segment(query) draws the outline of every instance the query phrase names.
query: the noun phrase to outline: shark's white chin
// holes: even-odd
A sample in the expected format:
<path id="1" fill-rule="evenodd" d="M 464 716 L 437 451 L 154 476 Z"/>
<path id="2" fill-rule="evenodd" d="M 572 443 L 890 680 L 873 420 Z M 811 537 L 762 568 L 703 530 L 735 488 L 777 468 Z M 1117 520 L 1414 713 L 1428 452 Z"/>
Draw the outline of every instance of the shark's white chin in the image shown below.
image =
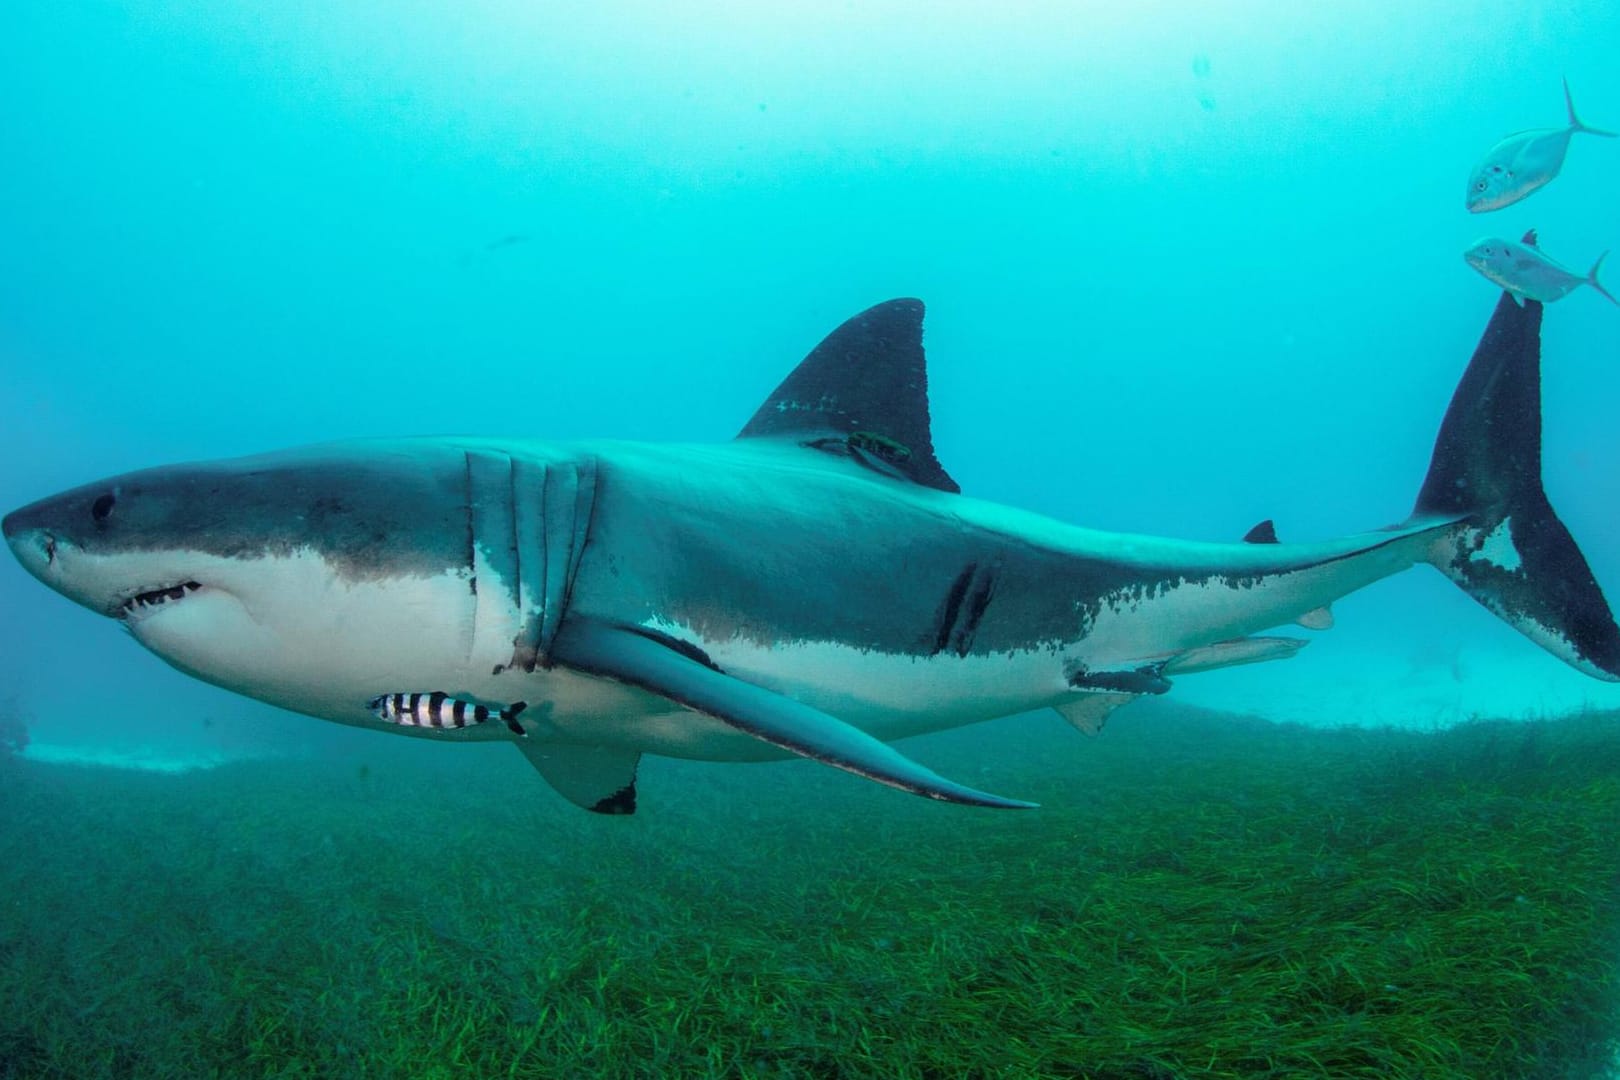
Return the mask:
<path id="1" fill-rule="evenodd" d="M 276 634 L 258 623 L 239 598 L 223 589 L 207 586 L 184 592 L 182 598 L 136 607 L 122 619 L 136 641 L 168 663 L 192 675 L 218 683 L 240 673 L 244 657 L 283 647 Z"/>

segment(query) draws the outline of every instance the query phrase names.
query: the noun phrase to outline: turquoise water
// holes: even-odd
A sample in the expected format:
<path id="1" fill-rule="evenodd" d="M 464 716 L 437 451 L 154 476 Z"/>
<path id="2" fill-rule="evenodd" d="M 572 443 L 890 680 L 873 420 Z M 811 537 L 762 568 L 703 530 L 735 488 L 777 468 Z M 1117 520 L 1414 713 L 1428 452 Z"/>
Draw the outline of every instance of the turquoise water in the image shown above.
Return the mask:
<path id="1" fill-rule="evenodd" d="M 1101 529 L 1226 540 L 1271 517 L 1286 540 L 1328 537 L 1399 521 L 1411 507 L 1443 408 L 1499 294 L 1460 258 L 1476 237 L 1538 229 L 1545 250 L 1580 271 L 1620 240 L 1620 141 L 1577 136 L 1561 178 L 1523 203 L 1477 218 L 1462 209 L 1467 169 L 1507 131 L 1562 124 L 1565 75 L 1585 121 L 1620 129 L 1620 8 L 1612 4 L 977 4 L 57 3 L 14 0 L 0 17 L 0 509 L 132 468 L 353 436 L 450 432 L 669 440 L 728 439 L 804 352 L 848 315 L 894 295 L 924 298 L 938 456 L 967 492 Z M 1518 716 L 1620 705 L 1620 693 L 1568 670 L 1421 568 L 1338 605 L 1338 624 L 1294 662 L 1188 679 L 1178 698 L 1292 720 L 1448 724 L 1475 712 Z M 26 704 L 36 743 L 143 755 L 271 758 L 350 753 L 356 736 L 185 680 L 126 639 L 117 627 L 55 597 L 0 559 L 0 692 Z M 1544 362 L 1546 489 L 1608 592 L 1620 597 L 1620 311 L 1585 289 L 1547 309 Z"/>
<path id="2" fill-rule="evenodd" d="M 797 358 L 847 315 L 895 294 L 924 297 L 939 456 L 968 491 L 1097 528 L 1226 539 L 1271 516 L 1287 539 L 1331 536 L 1396 521 L 1409 510 L 1443 406 L 1497 295 L 1459 257 L 1476 236 L 1538 228 L 1547 251 L 1579 268 L 1620 239 L 1620 141 L 1577 137 L 1562 177 L 1524 203 L 1475 218 L 1461 208 L 1466 171 L 1506 131 L 1562 123 L 1561 75 L 1590 123 L 1620 127 L 1612 49 L 1620 16 L 1607 5 L 1358 5 L 1328 12 L 1277 6 L 876 5 L 826 14 L 819 5 L 749 6 L 281 5 L 249 11 L 198 4 L 19 4 L 1 14 L 0 350 L 6 416 L 0 503 L 8 506 L 128 468 L 365 434 L 463 432 L 701 440 L 729 438 Z M 1612 422 L 1620 314 L 1587 289 L 1552 307 L 1546 322 L 1547 489 L 1603 582 L 1620 590 L 1620 428 Z M 134 692 L 223 711 L 248 707 L 170 676 L 98 620 L 62 605 L 7 564 L 0 568 L 12 679 L 48 713 L 103 714 L 105 699 Z M 1382 650 L 1443 665 L 1464 645 L 1523 660 L 1557 702 L 1597 693 L 1423 572 L 1353 598 L 1300 665 Z M 1274 675 L 1252 669 L 1214 678 L 1262 686 Z"/>

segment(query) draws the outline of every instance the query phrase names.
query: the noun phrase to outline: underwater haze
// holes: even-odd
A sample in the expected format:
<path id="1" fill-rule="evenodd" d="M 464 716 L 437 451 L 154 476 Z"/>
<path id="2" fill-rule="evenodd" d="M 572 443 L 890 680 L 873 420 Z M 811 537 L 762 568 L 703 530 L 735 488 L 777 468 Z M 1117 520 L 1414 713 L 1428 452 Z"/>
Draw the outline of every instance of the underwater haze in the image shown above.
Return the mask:
<path id="1" fill-rule="evenodd" d="M 1501 293 L 1461 257 L 1478 238 L 1537 232 L 1541 249 L 1581 275 L 1620 238 L 1620 140 L 1576 134 L 1560 176 L 1524 201 L 1478 216 L 1463 207 L 1468 170 L 1509 131 L 1565 125 L 1564 77 L 1586 124 L 1620 130 L 1620 6 L 1612 3 L 925 3 L 110 2 L 11 0 L 0 22 L 0 512 L 112 473 L 351 437 L 450 434 L 695 442 L 732 438 L 797 361 L 846 317 L 893 296 L 923 298 L 937 457 L 967 493 L 1096 529 L 1228 541 L 1270 518 L 1284 540 L 1317 540 L 1397 523 L 1409 514 L 1454 387 Z M 1296 659 L 1180 678 L 1170 695 L 1085 741 L 1044 715 L 909 742 L 906 753 L 1047 809 L 1001 816 L 924 803 L 805 767 L 652 763 L 629 823 L 578 814 L 506 747 L 428 745 L 291 715 L 188 678 L 0 559 L 0 702 L 27 722 L 27 749 L 0 759 L 0 835 L 14 911 L 0 920 L 0 1075 L 443 1075 L 499 1069 L 525 1075 L 1590 1076 L 1620 1028 L 1614 865 L 1620 833 L 1620 689 L 1568 668 L 1422 566 L 1347 598 Z M 1583 287 L 1546 307 L 1543 337 L 1545 488 L 1611 600 L 1620 591 L 1620 307 Z M 32 912 L 129 900 L 86 953 Z"/>

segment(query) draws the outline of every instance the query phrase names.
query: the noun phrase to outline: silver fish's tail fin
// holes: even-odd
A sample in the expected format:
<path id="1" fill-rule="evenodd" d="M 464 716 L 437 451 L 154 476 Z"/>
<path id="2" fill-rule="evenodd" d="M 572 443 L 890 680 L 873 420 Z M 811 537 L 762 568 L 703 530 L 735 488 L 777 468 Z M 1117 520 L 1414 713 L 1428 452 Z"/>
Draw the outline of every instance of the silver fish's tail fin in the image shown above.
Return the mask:
<path id="1" fill-rule="evenodd" d="M 1593 289 L 1613 303 L 1620 307 L 1620 301 L 1601 284 L 1599 277 L 1599 271 L 1609 252 L 1605 251 L 1597 257 L 1587 277 L 1586 281 Z"/>
<path id="2" fill-rule="evenodd" d="M 1531 300 L 1519 306 L 1504 294 L 1459 384 L 1436 439 L 1430 468 L 1414 508 L 1413 519 L 1451 519 L 1455 524 L 1436 533 L 1428 560 L 1474 598 L 1544 648 L 1585 673 L 1609 681 L 1620 681 L 1620 629 L 1582 553 L 1546 498 L 1541 475 L 1540 329 L 1543 305 Z"/>
<path id="3" fill-rule="evenodd" d="M 1562 80 L 1569 122 L 1570 131 L 1590 134 L 1603 137 L 1616 137 L 1616 132 L 1592 127 L 1582 122 L 1577 115 L 1567 79 Z"/>

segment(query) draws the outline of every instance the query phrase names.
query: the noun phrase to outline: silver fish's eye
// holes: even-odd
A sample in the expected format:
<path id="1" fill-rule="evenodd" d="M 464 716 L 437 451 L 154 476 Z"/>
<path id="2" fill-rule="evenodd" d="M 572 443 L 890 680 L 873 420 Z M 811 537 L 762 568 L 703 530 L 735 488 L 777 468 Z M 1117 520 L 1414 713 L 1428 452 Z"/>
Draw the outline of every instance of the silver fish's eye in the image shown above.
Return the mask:
<path id="1" fill-rule="evenodd" d="M 1483 191 L 1486 189 L 1487 185 L 1486 181 L 1482 179 L 1475 184 L 1475 191 Z"/>

